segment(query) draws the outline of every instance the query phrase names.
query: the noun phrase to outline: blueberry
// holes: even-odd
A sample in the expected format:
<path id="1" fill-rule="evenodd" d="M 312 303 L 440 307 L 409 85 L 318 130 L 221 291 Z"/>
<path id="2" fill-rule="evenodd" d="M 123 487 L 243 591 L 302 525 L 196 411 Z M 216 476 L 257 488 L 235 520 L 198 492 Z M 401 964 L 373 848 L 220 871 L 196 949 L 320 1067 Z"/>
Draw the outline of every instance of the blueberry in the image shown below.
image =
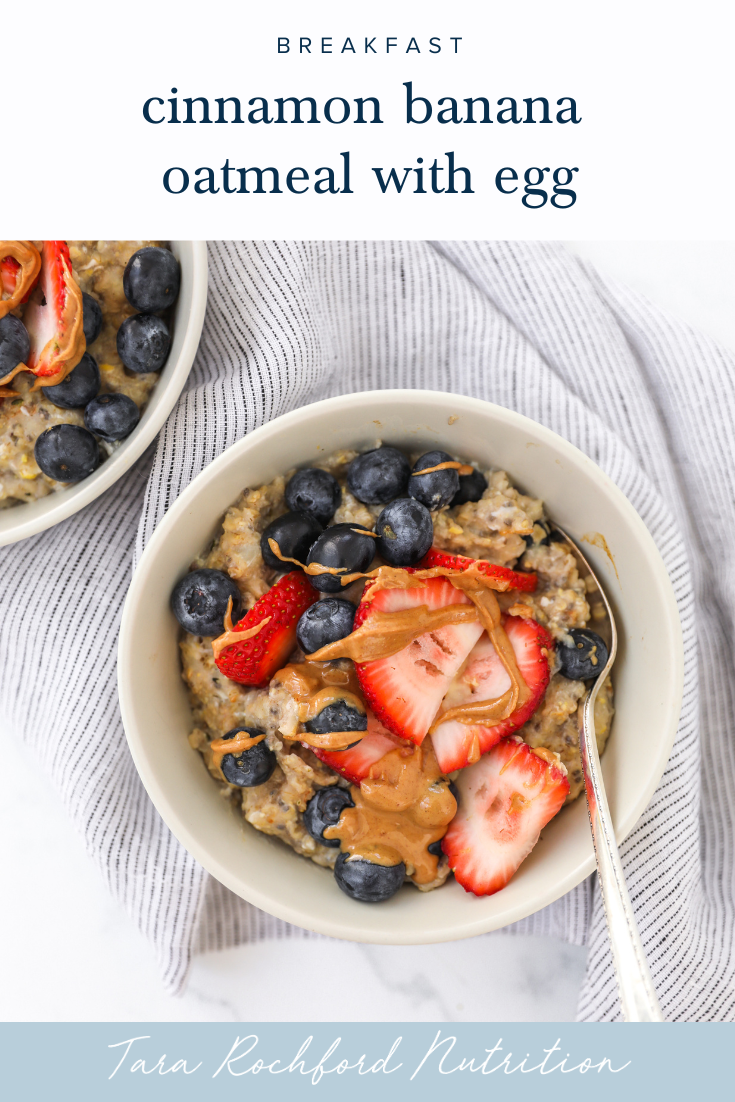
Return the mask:
<path id="1" fill-rule="evenodd" d="M 354 807 L 354 803 L 347 789 L 337 787 L 319 789 L 309 802 L 303 816 L 304 825 L 311 837 L 325 846 L 332 848 L 337 848 L 341 845 L 339 839 L 326 839 L 323 835 L 325 828 L 336 825 L 345 807 Z"/>
<path id="2" fill-rule="evenodd" d="M 367 715 L 350 706 L 346 701 L 341 699 L 329 704 L 320 711 L 313 719 L 308 721 L 305 725 L 308 731 L 315 734 L 325 734 L 333 732 L 352 731 L 367 731 Z"/>
<path id="3" fill-rule="evenodd" d="M 385 507 L 377 520 L 376 531 L 380 537 L 377 542 L 377 550 L 386 562 L 392 566 L 403 567 L 414 565 L 426 554 L 433 542 L 433 524 L 430 512 L 424 505 L 412 498 L 398 498 Z"/>
<path id="4" fill-rule="evenodd" d="M 571 629 L 570 634 L 575 642 L 572 647 L 562 644 L 556 648 L 562 675 L 570 679 L 583 681 L 597 678 L 607 663 L 608 657 L 607 646 L 598 634 L 588 629 Z"/>
<path id="5" fill-rule="evenodd" d="M 309 552 L 308 564 L 317 563 L 323 566 L 337 568 L 338 574 L 327 573 L 310 577 L 313 586 L 323 592 L 337 593 L 343 589 L 340 580 L 340 574 L 362 573 L 367 570 L 374 556 L 375 550 L 375 540 L 368 530 L 357 524 L 344 523 L 330 526 L 320 535 Z"/>
<path id="6" fill-rule="evenodd" d="M 418 475 L 414 473 L 443 463 L 452 461 L 452 457 L 445 452 L 437 450 L 426 453 L 420 457 L 414 465 L 408 485 L 408 491 L 411 497 L 416 499 L 433 511 L 447 505 L 453 500 L 459 489 L 459 476 L 455 468 L 449 468 L 423 475 Z"/>
<path id="7" fill-rule="evenodd" d="M 311 516 L 323 526 L 330 521 L 342 498 L 341 490 L 335 478 L 326 471 L 315 468 L 308 468 L 297 471 L 286 486 L 285 493 L 286 502 L 290 510 L 304 512 Z"/>
<path id="8" fill-rule="evenodd" d="M 224 754 L 221 763 L 221 770 L 228 782 L 239 787 L 255 787 L 264 783 L 270 778 L 277 764 L 276 756 L 266 745 L 264 740 L 238 754 Z M 232 739 L 242 732 L 254 737 L 264 733 L 261 729 L 249 727 L 238 727 L 227 732 L 222 738 Z"/>
<path id="9" fill-rule="evenodd" d="M 394 866 L 379 865 L 360 858 L 349 859 L 349 854 L 341 853 L 337 859 L 334 870 L 334 875 L 338 885 L 347 895 L 356 900 L 369 903 L 382 902 L 392 897 L 403 886 L 407 866 L 402 862 Z"/>
<path id="10" fill-rule="evenodd" d="M 89 403 L 85 410 L 84 418 L 86 427 L 98 436 L 109 442 L 120 440 L 128 436 L 136 426 L 140 418 L 140 412 L 132 398 L 120 393 L 102 394 Z"/>
<path id="11" fill-rule="evenodd" d="M 146 313 L 157 313 L 173 305 L 178 296 L 180 284 L 180 270 L 178 262 L 170 250 L 160 247 L 150 246 L 138 250 L 128 261 L 123 276 L 123 288 L 126 299 L 136 310 Z"/>
<path id="12" fill-rule="evenodd" d="M 26 329 L 21 320 L 10 314 L 0 319 L 0 379 L 6 375 L 21 363 L 26 364 L 30 351 L 30 339 Z"/>
<path id="13" fill-rule="evenodd" d="M 100 462 L 99 446 L 93 435 L 85 428 L 76 425 L 60 424 L 51 427 L 40 434 L 36 440 L 34 450 L 36 462 L 44 474 L 53 479 L 63 482 L 75 482 L 84 479 L 94 471 Z"/>
<path id="14" fill-rule="evenodd" d="M 427 848 L 429 853 L 441 859 L 443 853 L 442 848 L 442 840 L 440 839 L 430 844 Z"/>
<path id="15" fill-rule="evenodd" d="M 100 373 L 96 362 L 91 355 L 85 352 L 80 361 L 66 377 L 62 382 L 53 386 L 42 388 L 44 396 L 58 407 L 66 409 L 83 408 L 97 396 L 100 386 Z"/>
<path id="16" fill-rule="evenodd" d="M 300 563 L 305 563 L 310 550 L 322 532 L 322 527 L 313 517 L 301 512 L 288 512 L 279 517 L 264 530 L 260 543 L 263 559 L 267 566 L 278 571 L 289 571 L 294 569 L 294 564 L 282 561 L 271 551 L 268 540 L 272 538 L 276 542 L 282 555 L 288 558 L 296 559 Z"/>
<path id="17" fill-rule="evenodd" d="M 149 314 L 138 314 L 125 319 L 118 330 L 116 342 L 118 354 L 125 367 L 136 373 L 160 372 L 166 361 L 171 343 L 171 338 L 167 325 L 162 319 Z"/>
<path id="18" fill-rule="evenodd" d="M 384 504 L 405 493 L 410 474 L 410 465 L 406 457 L 398 450 L 389 445 L 363 453 L 356 457 L 349 465 L 347 475 L 347 483 L 352 494 L 360 501 L 367 504 Z"/>
<path id="19" fill-rule="evenodd" d="M 179 580 L 174 588 L 171 599 L 172 610 L 180 625 L 193 635 L 218 636 L 224 632 L 224 621 L 229 597 L 233 600 L 232 615 L 233 624 L 238 621 L 241 608 L 240 593 L 234 581 L 223 571 L 204 568 L 189 573 Z"/>
<path id="20" fill-rule="evenodd" d="M 329 644 L 345 637 L 352 632 L 356 608 L 350 601 L 334 597 L 330 597 L 319 601 L 309 607 L 301 616 L 297 626 L 297 639 L 305 654 L 310 654 Z"/>
<path id="21" fill-rule="evenodd" d="M 476 502 L 480 500 L 488 486 L 487 480 L 480 470 L 474 469 L 471 474 L 464 476 L 459 476 L 459 488 L 457 492 L 451 500 L 451 505 L 455 506 L 470 502 Z"/>
<path id="22" fill-rule="evenodd" d="M 87 347 L 93 343 L 99 337 L 103 323 L 103 317 L 101 308 L 97 300 L 87 293 L 82 293 L 83 305 L 83 330 Z"/>

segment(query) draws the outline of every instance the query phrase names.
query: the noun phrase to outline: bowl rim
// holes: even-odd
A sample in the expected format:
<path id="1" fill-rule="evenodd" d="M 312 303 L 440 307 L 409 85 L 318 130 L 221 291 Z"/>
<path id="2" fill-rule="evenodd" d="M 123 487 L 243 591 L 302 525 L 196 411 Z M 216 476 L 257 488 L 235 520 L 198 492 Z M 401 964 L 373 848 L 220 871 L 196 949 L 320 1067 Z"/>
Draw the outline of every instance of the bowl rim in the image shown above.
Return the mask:
<path id="1" fill-rule="evenodd" d="M 188 378 L 200 340 L 206 309 L 208 281 L 207 245 L 205 241 L 173 241 L 169 242 L 174 250 L 181 245 L 191 248 L 192 276 L 192 297 L 191 308 L 185 323 L 183 341 L 172 371 L 165 381 L 162 397 L 121 449 L 108 458 L 91 476 L 67 489 L 53 494 L 53 506 L 41 512 L 35 512 L 32 507 L 40 501 L 49 501 L 48 497 L 14 506 L 6 512 L 21 514 L 17 522 L 0 531 L 0 547 L 12 544 L 53 527 L 87 506 L 108 489 L 133 465 L 155 438 L 171 412 Z M 35 515 L 26 516 L 29 508 Z M 152 393 L 158 391 L 159 383 Z"/>
<path id="2" fill-rule="evenodd" d="M 657 577 L 674 658 L 671 678 L 676 690 L 669 699 L 666 714 L 666 736 L 660 739 L 654 766 L 634 805 L 616 822 L 615 833 L 619 845 L 635 827 L 664 774 L 676 735 L 683 693 L 684 657 L 682 629 L 672 583 L 655 542 L 635 508 L 611 478 L 585 453 L 546 426 L 512 410 L 478 398 L 441 391 L 398 389 L 361 391 L 321 400 L 277 416 L 239 439 L 208 464 L 181 493 L 151 535 L 134 572 L 124 604 L 118 646 L 118 690 L 123 724 L 130 752 L 147 793 L 172 834 L 203 868 L 238 896 L 277 918 L 328 936 L 377 944 L 427 944 L 471 937 L 498 929 L 539 911 L 577 886 L 597 867 L 590 835 L 589 852 L 532 906 L 518 902 L 493 915 L 463 922 L 461 928 L 424 933 L 418 929 L 406 937 L 388 928 L 360 927 L 359 919 L 351 926 L 272 897 L 266 889 L 241 882 L 197 837 L 188 820 L 178 814 L 148 760 L 145 743 L 139 735 L 133 719 L 134 686 L 128 672 L 135 644 L 134 629 L 138 598 L 145 576 L 181 515 L 191 510 L 193 499 L 219 476 L 219 470 L 265 442 L 276 424 L 280 430 L 308 419 L 315 412 L 330 410 L 335 413 L 365 401 L 385 400 L 409 404 L 423 399 L 445 408 L 450 400 L 453 412 L 478 411 L 478 406 L 521 432 L 531 431 L 576 463 L 586 467 L 617 503 L 640 541 L 648 546 Z"/>

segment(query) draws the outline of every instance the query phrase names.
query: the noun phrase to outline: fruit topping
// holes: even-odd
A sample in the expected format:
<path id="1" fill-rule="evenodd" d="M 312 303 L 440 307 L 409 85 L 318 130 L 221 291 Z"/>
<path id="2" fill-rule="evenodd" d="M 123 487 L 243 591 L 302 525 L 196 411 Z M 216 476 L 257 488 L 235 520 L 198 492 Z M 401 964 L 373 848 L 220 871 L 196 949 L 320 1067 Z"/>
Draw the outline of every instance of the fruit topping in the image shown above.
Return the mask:
<path id="1" fill-rule="evenodd" d="M 323 845 L 332 848 L 338 848 L 340 843 L 338 838 L 325 838 L 323 832 L 328 827 L 336 825 L 342 813 L 345 808 L 355 806 L 348 791 L 340 787 L 334 786 L 318 790 L 308 803 L 303 816 L 304 826 L 312 838 Z"/>
<path id="2" fill-rule="evenodd" d="M 33 389 L 48 385 L 55 385 L 63 380 L 80 361 L 85 350 L 85 341 L 83 329 L 83 308 L 81 291 L 73 278 L 68 247 L 64 241 L 43 241 L 42 263 L 39 281 L 26 306 L 23 320 L 30 338 L 30 349 L 26 368 L 38 377 Z"/>
<path id="3" fill-rule="evenodd" d="M 108 442 L 121 440 L 128 436 L 138 424 L 140 413 L 138 407 L 132 398 L 121 393 L 107 393 L 93 399 L 86 407 L 84 417 L 86 428 Z"/>
<path id="4" fill-rule="evenodd" d="M 82 295 L 83 305 L 83 330 L 87 348 L 99 337 L 103 323 L 103 317 L 102 310 L 97 300 L 87 293 L 83 291 Z"/>
<path id="5" fill-rule="evenodd" d="M 537 585 L 537 574 L 519 572 L 481 560 L 474 560 L 468 557 L 452 555 L 432 546 L 419 564 L 421 568 L 442 567 L 449 569 L 464 570 L 471 566 L 475 565 L 480 572 L 497 581 L 499 590 L 516 589 L 526 592 L 535 592 Z"/>
<path id="6" fill-rule="evenodd" d="M 474 469 L 471 474 L 463 475 L 459 475 L 459 488 L 449 504 L 453 507 L 470 502 L 476 502 L 480 500 L 488 487 L 487 480 L 480 470 Z"/>
<path id="7" fill-rule="evenodd" d="M 232 601 L 232 613 L 237 621 L 241 605 L 240 593 L 236 584 L 225 572 L 208 568 L 203 568 L 184 575 L 175 586 L 171 598 L 171 608 L 179 624 L 188 632 L 194 635 L 213 637 L 221 634 L 228 609 L 228 602 Z"/>
<path id="8" fill-rule="evenodd" d="M 265 565 L 280 572 L 291 570 L 293 566 L 283 559 L 294 559 L 300 562 L 305 561 L 311 548 L 321 533 L 323 528 L 313 517 L 301 512 L 288 512 L 279 517 L 264 530 L 260 542 L 261 551 Z M 270 545 L 270 540 L 274 540 L 282 557 L 275 554 Z"/>
<path id="9" fill-rule="evenodd" d="M 428 509 L 418 501 L 411 498 L 400 498 L 385 506 L 376 523 L 376 532 L 379 538 L 377 542 L 377 551 L 386 562 L 393 566 L 404 567 L 414 565 L 424 556 L 431 546 L 433 535 L 433 523 Z"/>
<path id="10" fill-rule="evenodd" d="M 426 631 L 391 656 L 356 664 L 357 676 L 366 701 L 379 720 L 396 736 L 419 744 L 426 736 L 452 680 L 483 631 L 482 623 L 474 619 L 470 622 L 450 624 Z M 414 626 L 426 613 L 456 605 L 470 605 L 470 599 L 443 577 L 428 579 L 423 585 L 413 588 L 386 588 L 376 591 L 374 586 L 367 589 L 355 619 L 355 628 L 375 620 L 376 614 L 409 610 Z"/>
<path id="11" fill-rule="evenodd" d="M 325 734 L 333 732 L 363 732 L 367 730 L 367 716 L 365 712 L 351 706 L 347 700 L 338 699 L 324 706 L 315 717 L 307 721 L 305 725 L 308 732 L 319 734 Z M 342 753 L 342 750 L 336 750 L 332 752 Z"/>
<path id="12" fill-rule="evenodd" d="M 443 451 L 437 450 L 425 453 L 415 462 L 408 484 L 409 495 L 418 500 L 430 510 L 435 511 L 450 504 L 459 489 L 459 474 L 452 457 Z M 453 464 L 449 467 L 443 467 L 444 464 Z M 418 473 L 425 470 L 429 472 L 425 474 Z"/>
<path id="13" fill-rule="evenodd" d="M 151 314 L 137 314 L 125 319 L 118 329 L 116 341 L 118 355 L 126 368 L 135 373 L 147 373 L 160 371 L 166 362 L 171 342 L 169 328 L 163 320 Z"/>
<path id="14" fill-rule="evenodd" d="M 322 526 L 326 525 L 332 518 L 341 501 L 342 496 L 340 487 L 336 480 L 329 472 L 316 468 L 307 468 L 296 471 L 285 487 L 285 499 L 290 510 L 305 513 L 313 518 Z"/>
<path id="15" fill-rule="evenodd" d="M 405 744 L 390 734 L 369 709 L 367 715 L 367 732 L 355 746 L 337 751 L 324 750 L 310 747 L 319 759 L 347 779 L 358 785 L 368 774 L 370 767 L 381 759 L 385 754 L 399 746 Z"/>
<path id="16" fill-rule="evenodd" d="M 11 313 L 11 311 L 26 301 L 36 285 L 41 268 L 41 257 L 35 246 L 30 241 L 0 241 L 0 320 Z"/>
<path id="17" fill-rule="evenodd" d="M 358 455 L 349 465 L 347 473 L 347 482 L 350 492 L 363 504 L 385 504 L 405 493 L 410 475 L 410 465 L 408 459 L 398 450 L 388 445 Z"/>
<path id="18" fill-rule="evenodd" d="M 264 783 L 270 778 L 277 764 L 276 756 L 261 739 L 241 752 L 225 753 L 222 757 L 220 766 L 225 779 L 231 784 L 240 787 L 255 787 Z M 249 727 L 239 727 L 233 729 L 223 736 L 223 740 L 239 740 L 238 736 L 245 735 L 249 739 L 265 735 L 261 729 Z"/>
<path id="19" fill-rule="evenodd" d="M 475 761 L 503 738 L 516 730 L 531 717 L 539 704 L 548 684 L 550 675 L 548 656 L 554 649 L 554 641 L 546 630 L 531 619 L 509 616 L 504 619 L 503 627 L 513 649 L 519 670 L 529 691 L 527 699 L 515 709 L 509 717 L 493 724 L 489 708 L 485 721 L 480 711 L 475 722 L 471 722 L 472 704 L 498 700 L 510 689 L 511 681 L 508 673 L 488 635 L 483 634 L 471 652 L 465 664 L 454 678 L 442 703 L 442 710 L 432 728 L 432 740 L 439 765 L 445 774 L 460 769 Z M 468 722 L 455 718 L 460 710 L 469 708 Z"/>
<path id="20" fill-rule="evenodd" d="M 100 461 L 99 446 L 93 435 L 84 427 L 68 424 L 58 424 L 44 431 L 37 437 L 34 448 L 35 460 L 43 473 L 54 480 L 67 483 L 79 481 L 85 478 L 95 470 Z"/>
<path id="21" fill-rule="evenodd" d="M 375 864 L 365 859 L 351 857 L 346 853 L 340 853 L 334 868 L 334 877 L 340 888 L 351 898 L 361 902 L 374 903 L 389 900 L 401 887 L 405 881 L 406 867 L 403 862 L 390 866 Z"/>
<path id="22" fill-rule="evenodd" d="M 227 631 L 213 643 L 216 665 L 225 676 L 242 684 L 257 686 L 264 685 L 286 662 L 296 643 L 296 630 L 298 621 L 303 612 L 318 599 L 318 594 L 302 571 L 293 571 L 280 578 L 272 588 L 260 598 L 237 625 L 234 631 Z"/>
<path id="23" fill-rule="evenodd" d="M 539 839 L 540 831 L 561 808 L 569 790 L 565 769 L 555 753 L 533 751 L 517 736 L 511 736 L 497 744 L 477 762 L 461 772 L 457 780 L 460 796 L 460 806 L 445 835 L 442 846 L 457 880 L 467 891 L 479 896 L 493 894 L 505 886 Z"/>
<path id="24" fill-rule="evenodd" d="M 91 355 L 85 353 L 74 369 L 59 383 L 53 386 L 42 388 L 44 396 L 58 407 L 66 409 L 82 408 L 95 398 L 100 388 L 100 373 L 97 363 Z"/>
<path id="25" fill-rule="evenodd" d="M 307 565 L 317 564 L 335 571 L 311 576 L 312 584 L 322 592 L 336 593 L 342 590 L 341 577 L 365 572 L 370 565 L 375 553 L 375 536 L 361 525 L 347 523 L 332 525 L 324 531 L 314 543 L 308 555 Z"/>
<path id="26" fill-rule="evenodd" d="M 154 314 L 164 310 L 174 304 L 178 296 L 180 285 L 180 269 L 178 261 L 170 250 L 156 246 L 148 246 L 137 251 L 128 261 L 123 276 L 123 290 L 128 301 L 135 309 L 144 313 Z"/>
<path id="27" fill-rule="evenodd" d="M 608 650 L 606 644 L 598 634 L 586 628 L 572 628 L 569 633 L 573 640 L 573 646 L 568 646 L 562 642 L 557 651 L 560 670 L 563 676 L 572 680 L 584 681 L 597 678 L 607 664 L 608 658 Z"/>
<path id="28" fill-rule="evenodd" d="M 11 378 L 15 373 L 15 369 L 26 363 L 30 349 L 30 340 L 26 329 L 21 320 L 9 314 L 0 319 L 0 378 Z"/>
<path id="29" fill-rule="evenodd" d="M 330 597 L 319 601 L 308 608 L 302 615 L 297 626 L 297 639 L 304 652 L 308 655 L 331 643 L 344 638 L 352 632 L 356 609 L 355 605 L 342 598 Z"/>

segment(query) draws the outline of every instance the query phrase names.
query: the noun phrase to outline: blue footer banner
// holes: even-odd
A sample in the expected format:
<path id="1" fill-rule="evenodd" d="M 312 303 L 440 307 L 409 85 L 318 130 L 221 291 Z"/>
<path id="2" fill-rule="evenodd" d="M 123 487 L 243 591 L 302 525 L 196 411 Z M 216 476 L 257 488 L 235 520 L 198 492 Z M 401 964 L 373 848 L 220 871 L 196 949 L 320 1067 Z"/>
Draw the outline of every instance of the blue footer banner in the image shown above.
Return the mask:
<path id="1" fill-rule="evenodd" d="M 140 1100 L 197 1099 L 317 1099 L 355 1102 L 370 1098 L 409 1100 L 460 1093 L 464 1099 L 486 1098 L 575 1100 L 592 1096 L 597 1100 L 662 1096 L 687 1099 L 704 1086 L 727 1093 L 731 1086 L 729 1047 L 735 1038 L 732 1025 L 705 1024 L 655 1025 L 376 1023 L 303 1024 L 285 1023 L 110 1023 L 70 1024 L 17 1023 L 0 1026 L 0 1087 L 6 1099 Z"/>

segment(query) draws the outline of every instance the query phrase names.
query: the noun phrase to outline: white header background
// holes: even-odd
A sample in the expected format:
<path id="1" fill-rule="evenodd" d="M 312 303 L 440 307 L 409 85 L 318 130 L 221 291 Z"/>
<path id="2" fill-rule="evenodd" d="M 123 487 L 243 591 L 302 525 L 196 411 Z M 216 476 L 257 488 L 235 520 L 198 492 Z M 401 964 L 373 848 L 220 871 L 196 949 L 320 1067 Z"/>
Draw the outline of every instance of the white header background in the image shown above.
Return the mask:
<path id="1" fill-rule="evenodd" d="M 733 5 L 730 0 L 701 0 L 695 5 L 674 0 L 514 0 L 324 2 L 256 4 L 241 0 L 118 3 L 41 1 L 14 5 L 3 13 L 4 97 L 0 207 L 5 237 L 219 238 L 226 237 L 669 238 L 735 238 L 733 106 Z M 323 120 L 323 104 L 331 97 L 378 96 L 384 125 L 250 125 L 151 125 L 143 120 L 142 105 L 151 96 L 168 99 L 174 86 L 182 97 L 206 96 L 216 116 L 216 97 L 238 96 L 245 112 L 252 97 L 313 96 Z M 495 119 L 500 97 L 547 97 L 552 107 L 564 95 L 575 98 L 582 121 L 577 125 L 439 125 L 436 103 L 443 96 L 488 98 Z M 525 208 L 521 191 L 503 196 L 495 188 L 495 173 L 502 167 L 575 167 L 576 202 L 570 210 Z M 381 194 L 372 167 L 426 167 L 449 151 L 472 172 L 473 195 L 414 194 L 410 182 L 401 194 Z M 352 195 L 289 194 L 284 180 L 291 167 L 340 169 L 342 150 L 350 150 Z M 281 174 L 282 195 L 224 194 L 219 170 L 227 158 L 233 168 L 275 165 Z M 434 103 L 434 118 L 424 125 L 405 125 L 405 81 Z M 170 166 L 185 166 L 192 180 L 186 194 L 168 195 L 161 180 Z M 202 165 L 215 169 L 219 194 L 194 194 L 194 171 Z M 296 53 L 298 36 L 312 38 L 312 55 Z M 289 37 L 292 52 L 278 55 L 277 37 Z M 332 54 L 317 53 L 322 36 L 332 38 Z M 429 37 L 441 38 L 442 53 L 429 54 Z M 364 38 L 375 39 L 376 54 L 364 54 Z M 338 52 L 348 36 L 358 53 Z M 405 51 L 414 36 L 422 53 Z M 449 36 L 462 37 L 456 55 Z M 387 53 L 386 38 L 398 40 Z"/>

